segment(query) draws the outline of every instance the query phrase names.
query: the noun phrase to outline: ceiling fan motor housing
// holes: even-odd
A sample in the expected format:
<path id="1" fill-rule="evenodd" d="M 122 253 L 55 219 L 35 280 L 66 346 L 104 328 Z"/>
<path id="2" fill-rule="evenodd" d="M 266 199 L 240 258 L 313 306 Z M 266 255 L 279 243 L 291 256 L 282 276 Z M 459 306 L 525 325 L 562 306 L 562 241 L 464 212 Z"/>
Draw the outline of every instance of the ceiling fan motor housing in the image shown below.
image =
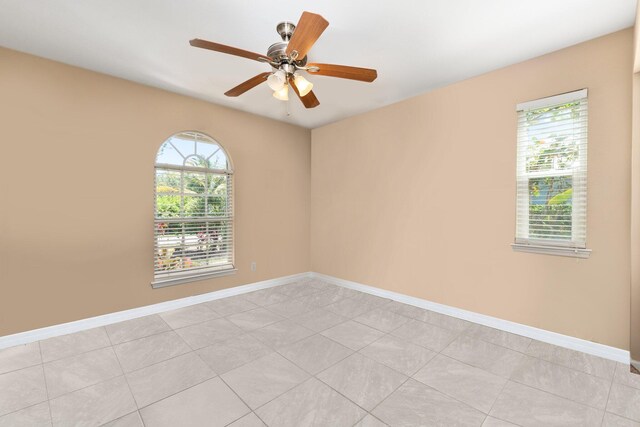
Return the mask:
<path id="1" fill-rule="evenodd" d="M 284 41 L 282 42 L 278 42 L 273 44 L 268 48 L 267 55 L 270 58 L 275 62 L 280 62 L 288 60 L 288 56 L 286 54 L 286 49 L 288 45 L 288 41 Z"/>
<path id="2" fill-rule="evenodd" d="M 272 44 L 268 49 L 267 56 L 277 63 L 281 64 L 294 64 L 301 67 L 305 66 L 307 61 L 307 57 L 293 60 L 287 55 L 286 50 L 292 35 L 296 27 L 294 23 L 284 21 L 278 24 L 276 30 L 281 37 L 283 41 Z"/>

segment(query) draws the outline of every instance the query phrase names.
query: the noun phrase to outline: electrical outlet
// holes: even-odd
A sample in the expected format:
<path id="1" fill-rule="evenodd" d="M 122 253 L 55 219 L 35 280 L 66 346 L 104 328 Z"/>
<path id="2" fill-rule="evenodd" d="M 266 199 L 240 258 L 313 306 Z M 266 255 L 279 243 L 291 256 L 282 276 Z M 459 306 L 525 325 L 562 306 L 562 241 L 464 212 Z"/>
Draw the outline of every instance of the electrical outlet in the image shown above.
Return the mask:
<path id="1" fill-rule="evenodd" d="M 251 262 L 251 271 L 255 272 L 257 269 L 257 265 L 255 261 L 253 262 Z"/>

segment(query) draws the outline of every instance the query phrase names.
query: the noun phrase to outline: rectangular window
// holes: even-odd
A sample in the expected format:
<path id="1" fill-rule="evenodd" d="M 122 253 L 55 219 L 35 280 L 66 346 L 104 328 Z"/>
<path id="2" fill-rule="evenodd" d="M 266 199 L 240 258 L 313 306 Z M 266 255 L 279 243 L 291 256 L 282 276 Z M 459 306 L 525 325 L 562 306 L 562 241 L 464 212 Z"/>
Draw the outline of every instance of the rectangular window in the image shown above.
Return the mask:
<path id="1" fill-rule="evenodd" d="M 156 284 L 163 282 L 169 284 L 180 283 L 185 276 L 190 279 L 208 276 L 212 273 L 233 270 L 233 222 L 231 208 L 231 174 L 199 174 L 163 169 L 156 166 L 156 180 L 157 184 L 155 226 L 156 235 L 155 280 Z M 174 186 L 182 189 L 178 191 L 168 185 L 167 178 L 175 176 L 175 182 L 183 184 Z"/>
<path id="2" fill-rule="evenodd" d="M 586 247 L 587 168 L 587 139 L 588 119 L 587 89 L 518 104 L 517 109 L 517 192 L 516 223 L 514 250 L 587 258 L 591 252 Z"/>

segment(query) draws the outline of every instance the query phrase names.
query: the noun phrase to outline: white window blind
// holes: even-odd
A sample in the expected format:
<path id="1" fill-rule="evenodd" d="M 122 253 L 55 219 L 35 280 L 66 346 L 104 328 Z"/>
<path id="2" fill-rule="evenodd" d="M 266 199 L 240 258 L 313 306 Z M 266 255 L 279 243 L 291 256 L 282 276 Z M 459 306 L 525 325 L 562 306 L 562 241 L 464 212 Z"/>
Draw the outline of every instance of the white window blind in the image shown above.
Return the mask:
<path id="1" fill-rule="evenodd" d="M 182 132 L 171 137 L 164 142 L 157 153 L 155 168 L 155 176 L 154 287 L 170 285 L 234 271 L 233 259 L 234 253 L 234 238 L 232 167 L 226 152 L 218 143 L 208 136 L 198 132 Z"/>
<path id="2" fill-rule="evenodd" d="M 517 149 L 517 203 L 515 249 L 559 255 L 586 257 L 590 251 L 586 250 L 587 196 L 587 146 L 588 114 L 587 89 L 577 91 L 517 105 L 518 122 Z"/>

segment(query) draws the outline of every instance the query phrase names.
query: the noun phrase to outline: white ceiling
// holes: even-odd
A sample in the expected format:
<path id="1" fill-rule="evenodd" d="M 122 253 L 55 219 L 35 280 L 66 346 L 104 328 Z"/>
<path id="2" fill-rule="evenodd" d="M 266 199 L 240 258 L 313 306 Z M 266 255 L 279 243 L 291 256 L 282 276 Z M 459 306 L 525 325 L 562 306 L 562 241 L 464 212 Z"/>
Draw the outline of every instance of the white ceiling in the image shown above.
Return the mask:
<path id="1" fill-rule="evenodd" d="M 242 110 L 311 128 L 399 101 L 457 81 L 632 26 L 635 19 L 636 0 L 547 0 L 527 1 L 505 0 L 331 0 L 316 1 L 276 0 L 0 0 L 0 45 Z M 379 78 L 371 84 L 320 76 L 308 76 L 322 105 L 306 111 L 293 96 L 289 102 L 290 116 L 286 115 L 286 103 L 274 99 L 268 87 L 263 84 L 237 98 L 224 97 L 223 93 L 246 79 L 269 69 L 268 65 L 246 59 L 190 47 L 188 39 L 202 38 L 264 54 L 269 45 L 280 40 L 274 26 L 284 20 L 297 21 L 303 10 L 320 14 L 331 23 L 308 56 L 310 61 L 376 68 Z"/>

